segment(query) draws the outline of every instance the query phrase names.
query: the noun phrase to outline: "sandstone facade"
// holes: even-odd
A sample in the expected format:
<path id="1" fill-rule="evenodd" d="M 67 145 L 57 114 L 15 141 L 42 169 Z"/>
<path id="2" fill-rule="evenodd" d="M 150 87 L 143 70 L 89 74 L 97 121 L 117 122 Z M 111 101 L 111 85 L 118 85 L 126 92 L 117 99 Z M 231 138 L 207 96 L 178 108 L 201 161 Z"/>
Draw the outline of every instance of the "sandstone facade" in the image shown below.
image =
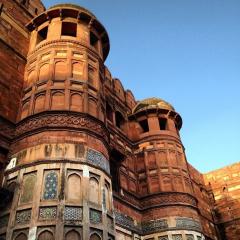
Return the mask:
<path id="1" fill-rule="evenodd" d="M 232 212 L 239 209 L 237 203 L 230 211 L 226 206 L 230 200 L 230 192 L 238 194 L 238 175 L 236 168 L 229 167 L 224 184 L 219 177 L 225 170 L 202 175 L 187 162 L 183 145 L 179 134 L 182 124 L 182 119 L 171 104 L 159 98 L 151 98 L 140 101 L 136 101 L 131 91 L 124 89 L 119 79 L 113 78 L 104 63 L 110 48 L 108 35 L 104 27 L 91 12 L 79 6 L 68 4 L 60 4 L 52 7 L 46 11 L 40 1 L 17 1 L 12 0 L 1 3 L 0 14 L 1 59 L 0 68 L 0 152 L 1 172 L 0 239 L 17 240 L 34 239 L 101 240 L 123 239 L 166 240 L 238 239 L 239 227 L 232 229 L 238 222 L 237 215 Z M 226 186 L 231 181 L 231 187 Z M 224 187 L 225 194 L 221 192 Z"/>

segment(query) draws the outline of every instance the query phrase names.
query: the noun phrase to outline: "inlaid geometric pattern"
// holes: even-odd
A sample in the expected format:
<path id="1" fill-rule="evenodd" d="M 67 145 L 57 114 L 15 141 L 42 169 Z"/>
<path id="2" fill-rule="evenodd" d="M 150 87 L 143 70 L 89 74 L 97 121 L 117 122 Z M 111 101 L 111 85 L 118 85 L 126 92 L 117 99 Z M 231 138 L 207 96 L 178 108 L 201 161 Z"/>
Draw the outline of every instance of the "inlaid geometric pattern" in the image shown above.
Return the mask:
<path id="1" fill-rule="evenodd" d="M 186 234 L 186 240 L 194 240 L 194 235 L 190 234 Z"/>
<path id="2" fill-rule="evenodd" d="M 41 207 L 39 210 L 39 218 L 44 220 L 53 219 L 57 217 L 57 207 Z"/>
<path id="3" fill-rule="evenodd" d="M 104 170 L 109 173 L 110 173 L 109 163 L 105 157 L 101 153 L 96 151 L 92 149 L 88 149 L 87 154 L 87 161 L 93 165 L 98 167 Z"/>
<path id="4" fill-rule="evenodd" d="M 95 211 L 97 210 L 90 209 L 89 217 L 90 219 L 90 223 L 95 224 L 101 223 L 102 221 L 102 213 L 99 211 Z"/>
<path id="5" fill-rule="evenodd" d="M 31 209 L 26 210 L 18 211 L 16 214 L 16 223 L 19 224 L 26 224 L 30 222 L 31 216 Z"/>
<path id="6" fill-rule="evenodd" d="M 160 240 L 168 240 L 168 236 L 161 236 L 157 239 Z"/>
<path id="7" fill-rule="evenodd" d="M 50 172 L 46 174 L 45 178 L 44 191 L 43 199 L 48 200 L 52 199 L 56 199 L 57 197 L 58 180 L 58 176 L 56 172 L 54 171 L 50 171 Z"/>
<path id="8" fill-rule="evenodd" d="M 175 234 L 177 235 L 172 235 L 172 239 L 175 240 L 183 240 L 182 235 L 180 234 Z"/>
<path id="9" fill-rule="evenodd" d="M 8 225 L 9 217 L 9 215 L 5 215 L 5 216 L 0 217 L 0 228 L 4 227 Z"/>
<path id="10" fill-rule="evenodd" d="M 66 205 L 64 213 L 64 218 L 65 220 L 76 221 L 81 221 L 82 219 L 82 208 L 80 207 L 67 207 Z"/>

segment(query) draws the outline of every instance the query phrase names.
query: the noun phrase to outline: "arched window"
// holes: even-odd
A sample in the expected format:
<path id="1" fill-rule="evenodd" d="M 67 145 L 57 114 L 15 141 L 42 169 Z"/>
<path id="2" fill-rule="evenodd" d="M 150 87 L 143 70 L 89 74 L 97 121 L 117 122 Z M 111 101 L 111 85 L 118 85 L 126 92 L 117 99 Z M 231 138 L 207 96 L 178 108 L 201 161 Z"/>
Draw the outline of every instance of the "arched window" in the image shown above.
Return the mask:
<path id="1" fill-rule="evenodd" d="M 113 111 L 111 107 L 107 102 L 106 105 L 106 111 L 107 119 L 111 121 L 112 123 L 113 121 Z"/>
<path id="2" fill-rule="evenodd" d="M 80 94 L 74 93 L 76 94 L 72 94 L 71 97 L 70 106 L 70 110 L 75 111 L 80 111 L 80 113 L 83 109 L 82 110 L 83 106 L 82 108 L 83 105 L 82 100 L 83 102 L 82 96 Z"/>
<path id="3" fill-rule="evenodd" d="M 41 232 L 38 237 L 38 240 L 54 240 L 54 236 L 53 236 L 52 232 L 51 232 L 47 230 L 46 230 L 42 232 Z"/>
<path id="4" fill-rule="evenodd" d="M 116 111 L 115 115 L 116 125 L 118 128 L 123 129 L 124 123 L 125 121 L 123 116 L 120 112 Z"/>
<path id="5" fill-rule="evenodd" d="M 159 121 L 159 126 L 160 130 L 167 130 L 167 119 L 165 118 L 160 118 L 158 119 Z"/>
<path id="6" fill-rule="evenodd" d="M 66 63 L 62 61 L 60 61 L 56 63 L 55 66 L 55 75 L 54 79 L 57 80 L 64 80 L 66 79 L 67 69 Z"/>
<path id="7" fill-rule="evenodd" d="M 90 236 L 90 240 L 101 240 L 101 237 L 96 233 L 95 233 Z"/>
<path id="8" fill-rule="evenodd" d="M 32 202 L 34 191 L 36 180 L 36 175 L 35 173 L 31 173 L 31 174 L 24 175 L 23 182 L 23 188 L 20 201 L 22 203 L 28 203 Z"/>
<path id="9" fill-rule="evenodd" d="M 81 180 L 79 175 L 75 174 L 71 174 L 68 178 L 67 191 L 67 200 L 70 201 L 80 201 L 81 199 Z"/>
<path id="10" fill-rule="evenodd" d="M 83 74 L 83 63 L 73 63 L 72 68 L 72 78 L 73 78 L 77 80 L 82 78 Z"/>
<path id="11" fill-rule="evenodd" d="M 37 113 L 43 111 L 45 107 L 45 96 L 46 95 L 42 94 L 38 96 L 37 96 L 35 100 L 34 113 Z"/>
<path id="12" fill-rule="evenodd" d="M 58 176 L 56 172 L 54 171 L 49 171 L 45 176 L 44 190 L 43 199 L 48 200 L 55 199 L 57 198 L 58 186 Z"/>
<path id="13" fill-rule="evenodd" d="M 73 230 L 72 230 L 68 232 L 65 237 L 66 240 L 80 240 L 81 239 L 80 235 L 77 231 Z"/>
<path id="14" fill-rule="evenodd" d="M 16 235 L 18 236 L 14 239 L 17 240 L 27 240 L 28 239 L 26 235 L 23 233 L 18 234 L 20 235 Z"/>
<path id="15" fill-rule="evenodd" d="M 91 67 L 93 66 L 88 66 L 88 83 L 93 86 L 95 86 L 96 78 L 96 73 L 95 68 Z"/>
<path id="16" fill-rule="evenodd" d="M 21 119 L 22 119 L 28 116 L 29 106 L 29 104 L 30 106 L 29 101 L 28 101 L 24 103 L 22 107 Z"/>
<path id="17" fill-rule="evenodd" d="M 62 109 L 63 109 L 65 105 L 65 101 L 64 94 L 61 92 L 55 92 L 52 96 L 51 109 L 55 110 Z"/>
<path id="18" fill-rule="evenodd" d="M 106 208 L 107 210 L 111 210 L 111 198 L 110 189 L 108 185 L 106 183 L 104 187 L 105 198 L 106 204 Z"/>
<path id="19" fill-rule="evenodd" d="M 45 64 L 41 66 L 39 72 L 39 81 L 44 81 L 48 80 L 49 76 L 49 64 Z"/>
<path id="20" fill-rule="evenodd" d="M 93 202 L 98 204 L 99 202 L 99 183 L 97 179 L 93 177 L 91 177 L 89 181 L 89 201 Z"/>

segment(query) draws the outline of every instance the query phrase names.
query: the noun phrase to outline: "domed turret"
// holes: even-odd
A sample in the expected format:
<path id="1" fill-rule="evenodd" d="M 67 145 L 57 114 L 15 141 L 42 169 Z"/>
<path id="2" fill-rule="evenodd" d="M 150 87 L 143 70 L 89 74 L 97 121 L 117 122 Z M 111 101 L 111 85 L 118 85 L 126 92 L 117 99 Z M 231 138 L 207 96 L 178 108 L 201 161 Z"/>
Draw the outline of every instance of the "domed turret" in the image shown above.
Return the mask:
<path id="1" fill-rule="evenodd" d="M 134 113 L 148 109 L 164 109 L 168 110 L 175 111 L 175 110 L 172 105 L 165 101 L 160 98 L 158 98 L 152 97 L 154 98 L 149 98 L 139 101 L 133 110 L 133 114 Z"/>

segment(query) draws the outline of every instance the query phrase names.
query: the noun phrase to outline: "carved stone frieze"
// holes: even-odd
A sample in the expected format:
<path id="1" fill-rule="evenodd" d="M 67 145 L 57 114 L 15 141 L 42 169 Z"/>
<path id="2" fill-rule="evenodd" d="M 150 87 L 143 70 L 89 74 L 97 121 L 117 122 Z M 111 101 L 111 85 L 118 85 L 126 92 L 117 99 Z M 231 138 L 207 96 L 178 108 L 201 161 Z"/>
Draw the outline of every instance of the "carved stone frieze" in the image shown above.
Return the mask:
<path id="1" fill-rule="evenodd" d="M 143 207 L 148 207 L 149 205 L 154 206 L 152 205 L 157 205 L 176 204 L 186 204 L 191 205 L 195 207 L 197 206 L 197 203 L 194 197 L 188 194 L 176 193 L 172 193 L 170 192 L 166 194 L 161 194 L 154 196 L 150 196 L 146 198 L 142 201 L 143 205 Z"/>
<path id="2" fill-rule="evenodd" d="M 108 141 L 108 133 L 106 129 L 103 124 L 97 121 L 85 114 L 80 114 L 65 112 L 53 113 L 49 112 L 45 112 L 45 113 L 37 115 L 32 116 L 20 122 L 17 126 L 15 134 L 17 138 L 21 136 L 21 135 L 45 128 L 49 129 L 52 128 L 57 128 L 61 129 L 66 128 L 68 129 L 71 128 L 79 130 L 86 130 L 92 132 L 97 135 L 101 137 L 106 141 Z"/>

